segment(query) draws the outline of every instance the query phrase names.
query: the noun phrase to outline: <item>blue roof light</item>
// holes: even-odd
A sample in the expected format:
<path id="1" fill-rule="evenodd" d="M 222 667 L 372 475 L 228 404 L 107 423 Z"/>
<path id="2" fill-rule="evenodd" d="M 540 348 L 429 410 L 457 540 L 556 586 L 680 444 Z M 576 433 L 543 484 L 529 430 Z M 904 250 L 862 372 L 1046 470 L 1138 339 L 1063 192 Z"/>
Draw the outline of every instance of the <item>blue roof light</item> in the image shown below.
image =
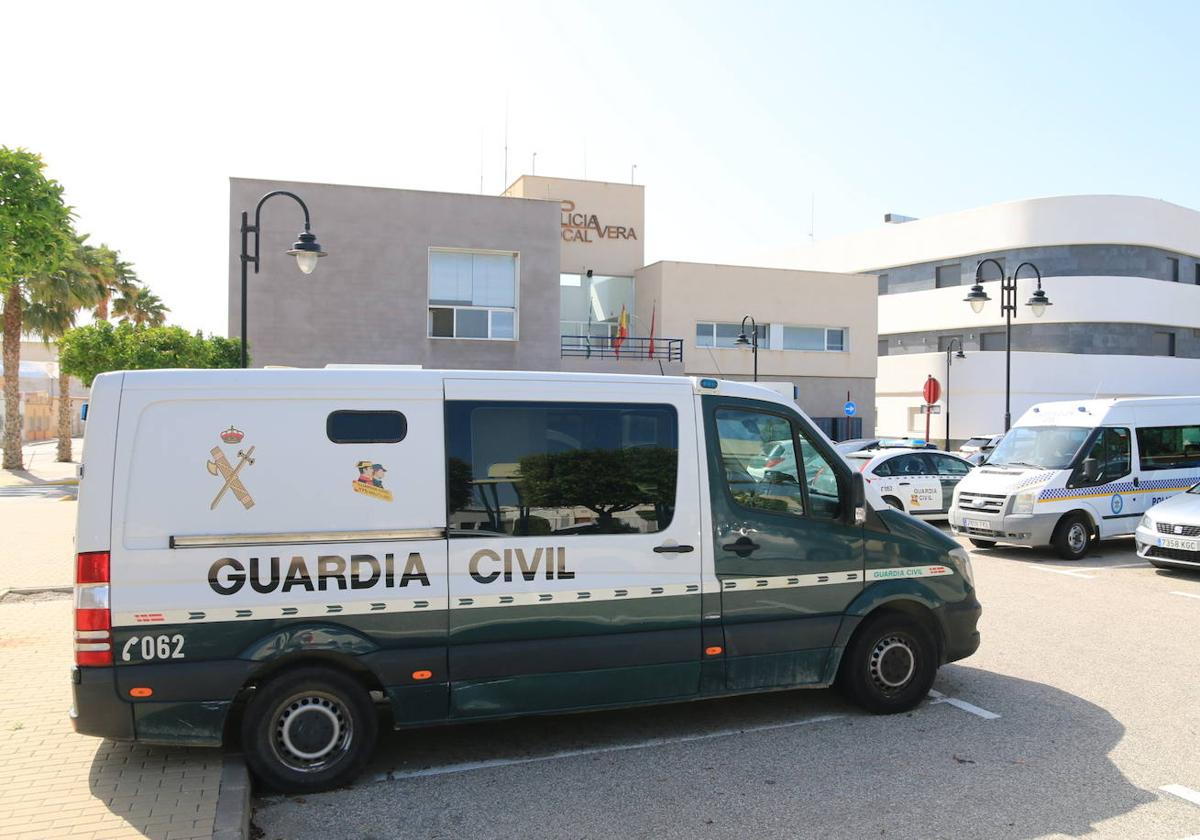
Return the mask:
<path id="1" fill-rule="evenodd" d="M 701 379 L 699 383 L 700 387 L 708 389 L 716 389 L 718 386 L 718 380 L 709 378 L 704 378 L 706 379 Z"/>

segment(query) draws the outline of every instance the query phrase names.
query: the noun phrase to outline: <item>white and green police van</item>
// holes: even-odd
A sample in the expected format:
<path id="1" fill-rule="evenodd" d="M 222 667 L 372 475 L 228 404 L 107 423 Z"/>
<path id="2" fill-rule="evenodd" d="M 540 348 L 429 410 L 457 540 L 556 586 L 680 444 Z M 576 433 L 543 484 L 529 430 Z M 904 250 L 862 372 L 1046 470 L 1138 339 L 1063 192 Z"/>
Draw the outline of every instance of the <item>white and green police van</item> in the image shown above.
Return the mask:
<path id="1" fill-rule="evenodd" d="M 1063 559 L 1082 559 L 1096 540 L 1132 534 L 1148 508 L 1200 482 L 1200 396 L 1176 396 L 1049 402 L 1030 407 L 992 451 L 985 464 L 972 470 L 955 488 L 950 513 L 951 529 L 978 547 L 991 547 L 1000 542 L 1031 546 L 1053 546 Z"/>
<path id="2" fill-rule="evenodd" d="M 267 786 L 288 791 L 318 790 L 347 782 L 361 770 L 373 747 L 381 720 L 396 728 L 678 701 L 838 683 L 863 707 L 882 714 L 910 709 L 924 698 L 940 665 L 976 651 L 979 612 L 968 555 L 945 534 L 898 511 L 865 508 L 862 482 L 795 404 L 761 387 L 712 379 L 468 371 L 338 369 L 334 370 L 153 371 L 104 374 L 93 383 L 79 492 L 73 721 L 80 733 L 149 743 L 216 746 L 239 741 L 253 771 Z M 787 469 L 749 473 L 747 465 L 780 440 L 794 449 Z"/>

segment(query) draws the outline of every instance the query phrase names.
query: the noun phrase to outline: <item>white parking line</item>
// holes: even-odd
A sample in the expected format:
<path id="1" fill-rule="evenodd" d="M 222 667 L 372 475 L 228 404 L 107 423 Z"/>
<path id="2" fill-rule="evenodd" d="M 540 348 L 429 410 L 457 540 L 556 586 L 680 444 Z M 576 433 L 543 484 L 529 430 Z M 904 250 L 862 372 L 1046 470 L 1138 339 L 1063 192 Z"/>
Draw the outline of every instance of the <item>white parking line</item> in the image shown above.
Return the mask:
<path id="1" fill-rule="evenodd" d="M 1200 792 L 1178 784 L 1171 784 L 1160 787 L 1160 790 L 1200 806 Z"/>
<path id="2" fill-rule="evenodd" d="M 1032 567 L 1040 571 L 1059 574 L 1084 579 L 1094 579 L 1095 576 L 1076 571 L 1042 566 L 1034 566 Z"/>
<path id="3" fill-rule="evenodd" d="M 989 711 L 963 700 L 957 698 L 949 697 L 935 690 L 930 690 L 928 695 L 932 698 L 931 705 L 945 703 L 982 718 L 989 720 L 999 719 L 1001 715 Z"/>
<path id="4" fill-rule="evenodd" d="M 1141 562 L 1139 563 L 1133 563 L 1119 564 L 1102 567 L 1099 568 L 1116 569 L 1131 568 L 1138 567 L 1151 568 L 1148 562 Z"/>
<path id="5" fill-rule="evenodd" d="M 1200 594 L 1180 591 L 1171 591 L 1170 594 L 1186 597 L 1200 599 Z"/>
<path id="6" fill-rule="evenodd" d="M 778 730 L 844 719 L 846 715 L 825 715 L 812 718 L 776 724 L 726 729 L 695 735 L 649 739 L 632 743 L 555 752 L 539 756 L 507 759 L 496 759 L 462 763 L 402 772 L 391 772 L 378 774 L 371 780 L 377 782 L 402 780 L 466 772 L 584 756 L 627 751 L 710 740 L 729 736 Z"/>

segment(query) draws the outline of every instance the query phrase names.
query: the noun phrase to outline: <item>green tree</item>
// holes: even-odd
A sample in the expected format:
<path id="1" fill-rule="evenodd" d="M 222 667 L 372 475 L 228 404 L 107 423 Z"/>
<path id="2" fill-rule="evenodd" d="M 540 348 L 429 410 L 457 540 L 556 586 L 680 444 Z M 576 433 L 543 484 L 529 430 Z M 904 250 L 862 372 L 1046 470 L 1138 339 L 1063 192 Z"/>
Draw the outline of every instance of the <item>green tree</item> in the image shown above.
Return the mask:
<path id="1" fill-rule="evenodd" d="M 239 368 L 239 344 L 237 340 L 214 336 L 206 338 L 201 332 L 191 333 L 178 326 L 139 326 L 129 322 L 114 325 L 106 321 L 69 329 L 59 341 L 59 364 L 63 371 L 78 378 L 89 388 L 97 375 L 108 371 L 174 368 Z"/>
<path id="2" fill-rule="evenodd" d="M 47 346 L 74 326 L 78 310 L 96 304 L 97 289 L 87 264 L 82 237 L 76 239 L 76 259 L 66 263 L 53 273 L 32 278 L 29 283 L 29 301 L 24 312 L 24 322 L 29 333 L 38 334 Z M 64 463 L 71 461 L 71 420 L 70 375 L 64 372 L 60 363 L 58 379 L 59 396 L 57 418 L 57 460 Z"/>
<path id="3" fill-rule="evenodd" d="M 160 326 L 164 324 L 169 310 L 157 295 L 150 291 L 145 285 L 134 283 L 122 289 L 120 297 L 114 300 L 112 310 L 114 315 L 119 316 L 120 323 L 131 322 L 136 325 Z"/>
<path id="4" fill-rule="evenodd" d="M 5 418 L 2 467 L 6 469 L 22 468 L 22 429 L 19 388 L 20 347 L 24 309 L 29 301 L 29 288 L 32 278 L 52 274 L 73 255 L 72 212 L 63 202 L 61 185 L 44 175 L 44 164 L 40 156 L 25 150 L 0 147 L 0 296 L 3 300 L 3 369 Z"/>

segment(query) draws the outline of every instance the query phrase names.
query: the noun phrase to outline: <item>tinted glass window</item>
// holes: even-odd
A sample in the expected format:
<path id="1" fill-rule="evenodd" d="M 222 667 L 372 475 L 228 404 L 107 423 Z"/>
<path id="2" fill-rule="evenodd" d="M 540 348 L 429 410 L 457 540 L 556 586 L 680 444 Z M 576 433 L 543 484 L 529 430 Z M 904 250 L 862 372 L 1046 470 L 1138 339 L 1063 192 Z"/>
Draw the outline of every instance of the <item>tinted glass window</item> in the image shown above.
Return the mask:
<path id="1" fill-rule="evenodd" d="M 929 457 L 933 459 L 938 468 L 938 473 L 942 475 L 961 476 L 967 474 L 970 470 L 970 465 L 955 458 L 949 457 L 942 455 L 930 455 Z"/>
<path id="2" fill-rule="evenodd" d="M 1183 468 L 1200 466 L 1200 426 L 1150 427 L 1137 429 L 1140 466 L 1142 470 L 1157 470 Z"/>
<path id="3" fill-rule="evenodd" d="M 923 454 L 912 453 L 895 458 L 893 462 L 893 475 L 920 475 L 937 474 Z"/>
<path id="4" fill-rule="evenodd" d="M 947 287 L 960 285 L 961 281 L 961 264 L 950 264 L 952 265 L 938 266 L 935 270 L 935 284 L 937 288 Z"/>
<path id="5" fill-rule="evenodd" d="M 791 424 L 781 416 L 744 409 L 721 409 L 716 412 L 717 432 L 725 481 L 734 501 L 745 507 L 800 515 L 804 514 L 803 493 L 799 478 L 797 459 L 792 439 Z M 773 456 L 759 466 L 759 457 L 762 452 Z"/>
<path id="6" fill-rule="evenodd" d="M 448 401 L 447 405 L 447 491 L 450 536 L 509 534 L 518 536 L 596 534 L 651 533 L 666 529 L 674 514 L 678 457 L 677 414 L 666 405 Z"/>
<path id="7" fill-rule="evenodd" d="M 1086 452 L 1083 459 L 1073 472 L 1068 486 L 1094 486 L 1108 483 L 1129 474 L 1131 466 L 1131 440 L 1129 430 L 1124 428 L 1105 428 L 1097 431 L 1092 444 Z M 1085 462 L 1095 459 L 1095 474 L 1091 477 L 1085 476 Z"/>
<path id="8" fill-rule="evenodd" d="M 875 475 L 884 476 L 893 476 L 892 465 L 895 459 L 883 461 L 877 464 L 872 470 Z"/>
<path id="9" fill-rule="evenodd" d="M 840 498 L 837 474 L 831 464 L 808 437 L 804 429 L 799 429 L 799 442 L 803 459 L 806 481 L 812 513 L 817 517 L 836 518 L 840 512 Z"/>
<path id="10" fill-rule="evenodd" d="M 1003 332 L 986 332 L 980 334 L 980 349 L 986 351 L 1001 351 L 1005 349 L 1006 339 L 1006 334 Z"/>
<path id="11" fill-rule="evenodd" d="M 332 412 L 327 419 L 327 436 L 332 442 L 342 444 L 395 443 L 403 440 L 407 432 L 407 423 L 404 415 L 397 411 L 365 411 L 346 410 Z"/>

